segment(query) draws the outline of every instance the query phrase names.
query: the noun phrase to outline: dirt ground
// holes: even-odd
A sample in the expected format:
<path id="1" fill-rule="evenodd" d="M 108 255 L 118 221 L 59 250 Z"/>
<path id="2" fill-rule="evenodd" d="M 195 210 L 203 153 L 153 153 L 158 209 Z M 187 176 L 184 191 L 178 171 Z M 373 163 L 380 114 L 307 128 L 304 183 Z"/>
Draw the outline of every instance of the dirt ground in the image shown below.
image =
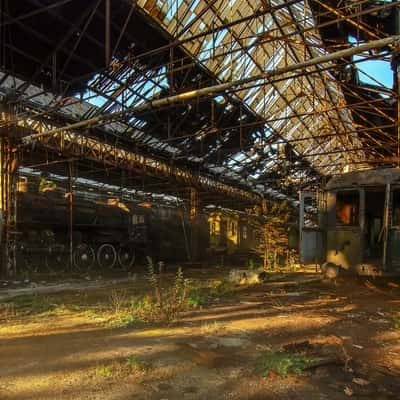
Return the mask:
<path id="1" fill-rule="evenodd" d="M 85 280 L 56 294 L 50 290 L 35 300 L 35 305 L 23 303 L 8 286 L 0 290 L 0 301 L 3 305 L 3 313 L 0 317 L 0 400 L 33 399 L 118 399 L 153 400 L 180 399 L 348 399 L 400 399 L 400 321 L 395 320 L 400 308 L 400 284 L 392 280 L 366 281 L 359 278 L 341 278 L 336 282 L 319 281 L 317 275 L 298 273 L 270 273 L 263 284 L 236 286 L 232 297 L 216 298 L 210 305 L 185 311 L 177 321 L 169 325 L 155 323 L 128 327 L 115 327 L 94 311 L 110 302 L 111 289 L 117 287 L 133 294 L 142 293 L 149 285 L 140 273 L 132 279 L 100 281 L 85 291 Z M 298 374 L 280 375 L 274 370 L 266 376 L 262 368 L 265 355 L 281 352 L 305 354 L 322 361 Z M 228 268 L 207 270 L 186 270 L 184 275 L 200 281 L 227 277 Z M 48 307 L 41 307 L 44 298 Z"/>

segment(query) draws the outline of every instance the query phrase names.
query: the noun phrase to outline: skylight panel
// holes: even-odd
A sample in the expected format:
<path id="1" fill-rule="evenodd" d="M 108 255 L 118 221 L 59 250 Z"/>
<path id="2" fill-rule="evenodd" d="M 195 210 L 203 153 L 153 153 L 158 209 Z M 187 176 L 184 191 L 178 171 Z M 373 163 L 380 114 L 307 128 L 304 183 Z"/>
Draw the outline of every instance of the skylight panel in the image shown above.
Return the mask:
<path id="1" fill-rule="evenodd" d="M 282 61 L 284 54 L 284 46 L 280 45 L 279 49 L 276 51 L 275 51 L 273 55 L 269 60 L 267 58 L 264 66 L 264 71 L 272 70 L 273 69 Z"/>
<path id="2" fill-rule="evenodd" d="M 305 45 L 287 8 L 275 12 L 275 16 L 281 23 L 285 34 L 296 41 L 279 41 L 276 35 L 280 35 L 278 27 L 274 26 L 274 18 L 269 14 L 244 23 L 237 24 L 202 38 L 185 43 L 186 50 L 199 59 L 201 63 L 223 81 L 253 76 L 263 71 L 269 71 L 283 66 L 293 64 L 305 58 L 304 48 L 306 44 L 312 57 L 326 54 L 317 30 L 307 31 Z M 238 88 L 234 94 L 260 116 L 272 119 L 292 115 L 294 111 L 303 114 L 322 107 L 328 109 L 334 104 L 345 104 L 340 86 L 330 82 L 322 82 L 321 78 L 315 76 L 312 89 L 309 85 L 300 86 L 304 82 L 291 78 L 277 82 L 273 85 L 260 81 L 260 87 Z M 173 20 L 177 13 L 187 27 L 205 9 L 204 15 L 194 24 L 186 37 L 230 21 L 234 21 L 252 14 L 263 6 L 263 2 L 246 0 L 220 0 L 209 4 L 201 0 L 173 1 L 164 1 L 156 0 L 156 4 L 160 7 L 169 6 L 167 12 L 170 23 L 162 22 L 171 35 L 176 35 Z M 294 118 L 284 124 L 277 120 L 271 127 L 265 126 L 265 138 L 276 133 L 286 137 L 295 137 L 298 130 L 300 137 L 310 133 L 300 120 Z M 351 123 L 351 114 L 347 111 L 332 111 L 321 116 L 313 116 L 312 122 L 319 135 L 329 124 L 329 118 L 338 122 Z M 297 23 L 302 27 L 308 28 L 314 25 L 311 9 L 307 3 L 290 4 Z M 168 87 L 168 82 L 153 78 L 154 83 L 152 87 L 142 87 L 139 93 L 147 98 L 157 95 L 163 87 Z M 314 88 L 324 100 L 323 104 L 313 97 L 311 102 Z M 271 0 L 271 6 L 284 5 L 284 0 Z M 225 102 L 223 96 L 216 96 L 215 101 L 221 105 Z M 232 104 L 227 104 L 223 113 L 228 114 L 233 108 Z M 248 54 L 241 50 L 242 43 L 248 48 Z M 334 79 L 330 73 L 322 72 L 323 76 Z M 236 41 L 230 34 L 230 30 L 240 39 Z M 256 40 L 265 39 L 267 42 L 259 45 Z M 225 56 L 212 58 L 217 54 L 230 53 Z M 300 150 L 305 144 L 295 144 Z M 224 142 L 231 136 L 227 132 Z M 307 71 L 317 71 L 314 66 Z M 290 102 L 290 107 L 286 107 L 286 100 Z M 209 152 L 215 153 L 215 148 Z"/>

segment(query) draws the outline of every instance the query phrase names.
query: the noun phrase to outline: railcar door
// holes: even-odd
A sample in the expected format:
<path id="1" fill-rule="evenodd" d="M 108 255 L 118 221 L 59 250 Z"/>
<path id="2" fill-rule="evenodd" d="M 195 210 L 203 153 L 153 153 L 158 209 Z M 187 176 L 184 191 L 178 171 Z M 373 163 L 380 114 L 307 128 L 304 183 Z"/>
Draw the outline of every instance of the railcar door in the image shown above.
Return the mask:
<path id="1" fill-rule="evenodd" d="M 393 186 L 391 193 L 391 197 L 390 206 L 388 210 L 389 218 L 389 223 L 387 243 L 387 256 L 385 268 L 388 273 L 400 273 L 400 186 Z"/>
<path id="2" fill-rule="evenodd" d="M 320 214 L 324 212 L 325 204 L 321 196 L 317 196 L 317 192 L 300 192 L 300 216 L 299 220 L 300 244 L 299 248 L 300 256 L 300 262 L 304 264 L 319 263 L 323 262 L 324 244 L 323 232 L 320 225 Z"/>
<path id="3" fill-rule="evenodd" d="M 347 187 L 327 193 L 327 217 L 326 240 L 326 261 L 334 264 L 345 270 L 353 270 L 362 262 L 365 213 L 365 190 L 362 188 L 345 188 Z"/>
<path id="4" fill-rule="evenodd" d="M 385 264 L 386 256 L 387 215 L 386 213 L 389 199 L 384 187 L 365 188 L 365 199 L 363 229 L 363 262 L 369 265 L 374 265 L 379 269 Z"/>

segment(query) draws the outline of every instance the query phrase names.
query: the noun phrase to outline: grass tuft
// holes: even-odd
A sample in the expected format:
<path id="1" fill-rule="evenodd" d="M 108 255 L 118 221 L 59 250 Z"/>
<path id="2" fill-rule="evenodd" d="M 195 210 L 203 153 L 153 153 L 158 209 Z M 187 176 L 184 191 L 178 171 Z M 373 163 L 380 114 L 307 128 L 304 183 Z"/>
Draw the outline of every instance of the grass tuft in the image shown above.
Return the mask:
<path id="1" fill-rule="evenodd" d="M 132 372 L 145 372 L 149 370 L 149 365 L 142 361 L 131 355 L 132 356 L 127 357 L 125 364 L 126 367 Z"/>
<path id="2" fill-rule="evenodd" d="M 107 365 L 109 366 L 104 365 L 96 367 L 95 374 L 97 376 L 103 377 L 106 378 L 113 378 L 114 376 L 114 369 L 112 365 Z"/>
<path id="3" fill-rule="evenodd" d="M 306 356 L 305 354 L 301 353 L 293 353 L 277 352 L 269 351 L 264 353 L 262 357 L 262 372 L 263 376 L 268 377 L 271 372 L 275 373 L 282 377 L 286 377 L 287 375 L 292 373 L 298 376 L 301 376 L 304 370 L 313 363 L 315 362 L 315 360 Z"/>
<path id="4" fill-rule="evenodd" d="M 5 302 L 3 307 L 13 311 L 15 316 L 33 315 L 47 313 L 54 311 L 59 305 L 52 303 L 49 297 L 36 294 L 32 295 L 23 295 L 15 297 L 11 300 Z"/>
<path id="5" fill-rule="evenodd" d="M 0 320 L 8 321 L 12 318 L 17 316 L 18 314 L 17 310 L 15 306 L 14 302 L 8 302 L 4 303 L 0 303 Z"/>
<path id="6" fill-rule="evenodd" d="M 110 326 L 116 328 L 123 328 L 136 327 L 141 325 L 145 322 L 144 321 L 140 319 L 135 315 L 127 313 L 128 314 L 122 314 L 111 319 L 110 322 Z"/>
<path id="7" fill-rule="evenodd" d="M 95 368 L 95 376 L 102 377 L 108 379 L 115 379 L 134 374 L 137 375 L 144 375 L 150 370 L 150 366 L 146 363 L 136 358 L 135 356 L 131 355 L 124 360 L 116 361 L 106 365 L 100 365 Z"/>
<path id="8" fill-rule="evenodd" d="M 213 303 L 222 299 L 226 300 L 234 298 L 234 287 L 232 283 L 225 279 L 223 280 L 218 280 L 212 281 L 210 285 L 204 286 L 198 286 L 194 285 L 188 288 L 187 299 L 187 303 L 189 307 L 197 308 L 209 305 Z"/>

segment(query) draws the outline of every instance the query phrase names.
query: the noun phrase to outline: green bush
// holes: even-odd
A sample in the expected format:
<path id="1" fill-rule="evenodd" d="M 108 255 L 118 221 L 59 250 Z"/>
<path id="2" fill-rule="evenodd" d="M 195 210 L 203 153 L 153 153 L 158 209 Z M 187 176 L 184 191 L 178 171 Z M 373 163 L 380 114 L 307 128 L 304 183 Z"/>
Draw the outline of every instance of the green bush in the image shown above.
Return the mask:
<path id="1" fill-rule="evenodd" d="M 187 298 L 187 302 L 188 306 L 196 308 L 201 307 L 207 305 L 209 301 L 208 288 L 201 287 L 197 286 L 193 287 L 188 290 Z"/>
<path id="2" fill-rule="evenodd" d="M 148 265 L 147 279 L 150 285 L 151 293 L 142 297 L 133 298 L 126 305 L 126 293 L 122 293 L 115 291 L 110 299 L 110 307 L 114 314 L 113 320 L 111 321 L 111 325 L 117 327 L 127 327 L 143 323 L 152 322 L 161 323 L 170 323 L 177 319 L 179 315 L 187 306 L 186 297 L 188 282 L 184 277 L 181 267 L 178 269 L 173 284 L 166 288 L 162 285 L 163 281 L 163 272 L 161 266 L 157 274 L 152 258 L 147 257 Z"/>
<path id="3" fill-rule="evenodd" d="M 172 283 L 168 281 L 165 286 L 163 271 L 161 269 L 157 272 L 154 264 L 151 258 L 147 258 L 148 266 L 147 278 L 151 292 L 145 296 L 127 299 L 126 291 L 115 290 L 111 293 L 109 309 L 111 313 L 111 318 L 110 325 L 116 327 L 129 327 L 138 325 L 145 323 L 170 323 L 176 320 L 182 312 L 191 307 L 193 308 L 202 307 L 212 303 L 218 299 L 222 299 L 231 298 L 234 292 L 232 284 L 226 280 L 213 280 L 207 285 L 202 286 L 194 284 L 185 279 L 182 269 L 179 268 Z"/>

